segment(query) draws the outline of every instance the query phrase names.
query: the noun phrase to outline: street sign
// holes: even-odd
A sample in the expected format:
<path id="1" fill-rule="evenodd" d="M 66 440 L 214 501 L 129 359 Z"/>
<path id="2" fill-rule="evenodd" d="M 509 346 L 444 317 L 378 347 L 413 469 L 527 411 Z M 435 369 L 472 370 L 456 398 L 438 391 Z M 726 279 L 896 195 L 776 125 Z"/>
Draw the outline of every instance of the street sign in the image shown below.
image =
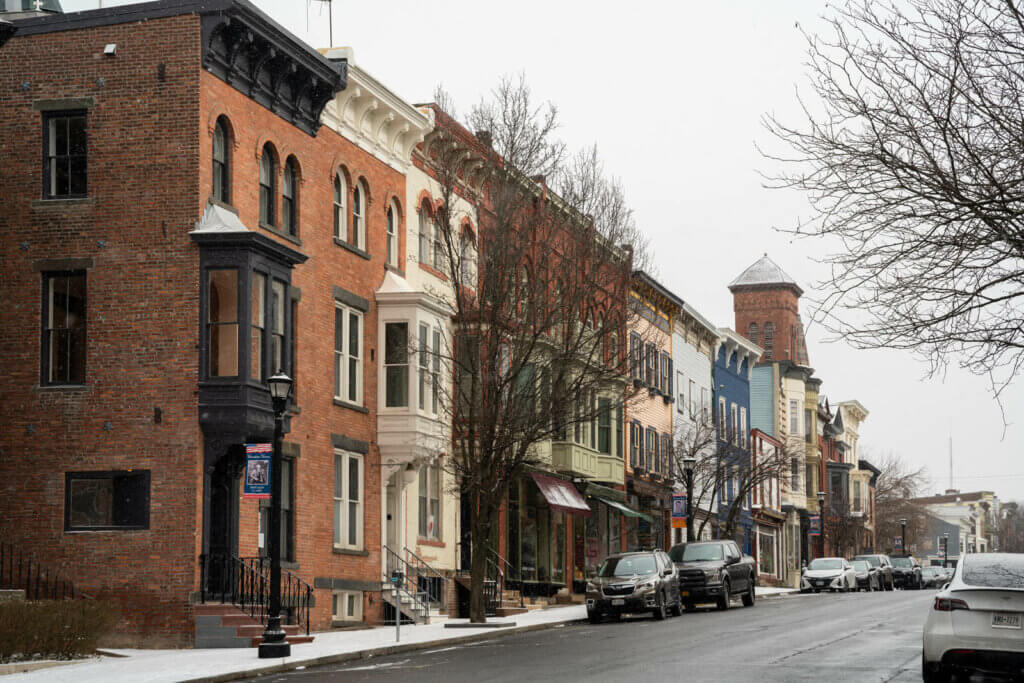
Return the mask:
<path id="1" fill-rule="evenodd" d="M 271 476 L 272 444 L 265 443 L 246 444 L 246 461 L 243 491 L 243 498 L 269 499 L 271 495 L 271 485 L 270 480 Z"/>
<path id="2" fill-rule="evenodd" d="M 821 523 L 819 515 L 809 515 L 809 536 L 821 536 Z"/>
<path id="3" fill-rule="evenodd" d="M 673 493 L 672 498 L 672 528 L 686 528 L 686 503 L 687 499 L 685 494 L 679 493 Z"/>

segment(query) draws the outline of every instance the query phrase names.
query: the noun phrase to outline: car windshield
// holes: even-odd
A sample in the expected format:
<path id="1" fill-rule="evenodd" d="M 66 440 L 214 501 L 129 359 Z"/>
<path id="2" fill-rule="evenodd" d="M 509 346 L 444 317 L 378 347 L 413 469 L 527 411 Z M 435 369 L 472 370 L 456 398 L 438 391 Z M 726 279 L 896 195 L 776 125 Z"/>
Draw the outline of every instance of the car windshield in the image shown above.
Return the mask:
<path id="1" fill-rule="evenodd" d="M 647 575 L 656 573 L 655 559 L 650 555 L 634 555 L 636 556 L 613 557 L 606 560 L 597 574 L 602 577 L 627 577 L 637 575 Z"/>
<path id="2" fill-rule="evenodd" d="M 878 567 L 882 564 L 877 556 L 866 556 L 862 557 L 859 557 L 855 559 L 863 560 L 867 562 L 874 567 Z"/>
<path id="3" fill-rule="evenodd" d="M 842 560 L 836 559 L 815 559 L 810 563 L 809 568 L 811 570 L 835 570 L 842 569 Z"/>
<path id="4" fill-rule="evenodd" d="M 965 584 L 972 586 L 1024 590 L 1024 555 L 994 554 L 973 554 L 965 558 L 962 580 Z"/>
<path id="5" fill-rule="evenodd" d="M 670 559 L 674 562 L 683 562 L 683 556 L 686 546 L 685 544 L 681 544 L 671 547 L 668 553 Z"/>
<path id="6" fill-rule="evenodd" d="M 864 571 L 869 571 L 870 567 L 869 563 L 865 560 L 856 560 L 852 562 L 853 568 L 859 572 Z"/>
<path id="7" fill-rule="evenodd" d="M 710 544 L 688 544 L 683 551 L 682 558 L 682 562 L 701 561 L 709 561 L 722 560 L 723 556 L 722 545 L 715 543 Z"/>
<path id="8" fill-rule="evenodd" d="M 892 566 L 900 568 L 909 568 L 913 566 L 913 564 L 910 558 L 898 558 L 892 558 Z"/>

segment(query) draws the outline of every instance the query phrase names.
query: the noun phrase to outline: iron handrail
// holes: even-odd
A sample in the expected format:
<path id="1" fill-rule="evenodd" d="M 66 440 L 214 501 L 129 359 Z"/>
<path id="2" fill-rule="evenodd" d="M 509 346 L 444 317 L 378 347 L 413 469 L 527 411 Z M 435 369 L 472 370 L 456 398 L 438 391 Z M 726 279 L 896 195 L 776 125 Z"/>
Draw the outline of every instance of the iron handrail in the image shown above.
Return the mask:
<path id="1" fill-rule="evenodd" d="M 409 563 L 391 548 L 387 546 L 383 546 L 386 553 L 386 563 L 387 575 L 384 580 L 392 586 L 396 586 L 391 577 L 395 569 L 402 571 L 402 581 L 396 585 L 400 593 L 398 602 L 395 606 L 395 610 L 401 611 L 401 599 L 402 593 L 414 603 L 414 608 L 418 607 L 426 619 L 429 615 L 429 601 L 426 592 L 419 589 L 417 575 L 412 571 Z"/>
<path id="2" fill-rule="evenodd" d="M 448 579 L 421 558 L 409 548 L 405 548 L 405 552 L 408 564 L 415 570 L 417 577 L 417 586 L 419 587 L 419 578 L 425 575 L 429 579 L 433 579 L 439 587 L 439 591 L 432 591 L 430 582 L 424 582 L 422 589 L 428 596 L 428 600 L 439 604 L 443 607 L 447 606 Z M 408 558 L 412 558 L 412 561 L 408 561 Z"/>
<path id="3" fill-rule="evenodd" d="M 200 585 L 200 603 L 206 603 L 208 597 L 234 605 L 259 623 L 267 623 L 270 594 L 269 559 L 264 557 L 238 557 L 226 554 L 201 554 L 200 559 L 201 570 Z M 310 585 L 282 568 L 281 605 L 297 626 L 304 629 L 307 636 L 310 632 L 310 609 L 312 602 L 313 589 Z"/>
<path id="4" fill-rule="evenodd" d="M 495 548 L 489 548 L 490 554 L 496 559 L 500 566 L 507 570 L 506 577 L 511 577 L 514 572 L 514 568 L 509 561 L 499 554 Z M 524 598 L 522 588 L 522 582 L 520 578 L 519 584 L 520 584 L 519 592 L 520 596 L 520 608 L 524 608 Z M 504 592 L 505 581 L 503 577 L 502 586 Z M 503 591 L 501 597 L 504 598 Z"/>
<path id="5" fill-rule="evenodd" d="M 27 557 L 15 548 L 12 543 L 0 543 L 0 589 L 11 590 L 24 590 L 26 600 L 60 600 L 90 597 L 75 591 L 74 583 L 49 570 L 31 557 Z"/>

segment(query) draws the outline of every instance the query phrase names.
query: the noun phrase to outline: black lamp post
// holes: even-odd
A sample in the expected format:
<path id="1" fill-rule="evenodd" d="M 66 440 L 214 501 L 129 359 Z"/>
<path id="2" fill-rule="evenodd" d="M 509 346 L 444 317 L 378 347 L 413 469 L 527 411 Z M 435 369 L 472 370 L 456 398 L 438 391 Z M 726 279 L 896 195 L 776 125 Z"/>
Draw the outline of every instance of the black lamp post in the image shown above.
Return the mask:
<path id="1" fill-rule="evenodd" d="M 280 543 L 281 529 L 282 461 L 281 457 L 283 433 L 283 421 L 288 399 L 293 382 L 291 378 L 279 370 L 277 374 L 268 379 L 275 423 L 271 470 L 271 501 L 269 539 L 269 552 L 271 567 L 268 619 L 258 650 L 258 658 L 281 658 L 290 656 L 290 645 L 281 626 L 281 550 Z"/>
<path id="2" fill-rule="evenodd" d="M 949 533 L 944 531 L 943 536 L 943 568 L 947 568 L 948 556 L 948 543 Z"/>
<path id="3" fill-rule="evenodd" d="M 694 539 L 692 519 L 693 476 L 693 471 L 696 459 L 692 457 L 686 457 L 682 459 L 684 471 L 686 490 L 686 541 L 691 543 Z"/>
<path id="4" fill-rule="evenodd" d="M 901 535 L 900 539 L 901 543 L 901 550 L 905 556 L 907 554 L 906 531 L 906 527 L 907 521 L 905 518 L 901 518 L 899 522 L 901 526 Z"/>
<path id="5" fill-rule="evenodd" d="M 817 495 L 819 506 L 819 519 L 820 557 L 825 557 L 825 536 L 824 532 L 825 526 L 825 504 L 826 492 L 819 490 Z"/>

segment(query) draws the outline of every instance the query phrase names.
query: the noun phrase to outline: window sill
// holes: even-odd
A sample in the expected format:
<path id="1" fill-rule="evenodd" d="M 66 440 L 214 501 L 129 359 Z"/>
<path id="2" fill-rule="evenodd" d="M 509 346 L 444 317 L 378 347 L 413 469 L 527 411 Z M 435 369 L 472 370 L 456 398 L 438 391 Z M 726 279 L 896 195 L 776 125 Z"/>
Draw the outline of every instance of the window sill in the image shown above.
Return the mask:
<path id="1" fill-rule="evenodd" d="M 65 207 L 79 205 L 95 205 L 95 197 L 81 197 L 79 198 L 50 198 L 34 200 L 30 203 L 32 208 L 42 208 Z"/>
<path id="2" fill-rule="evenodd" d="M 336 245 L 345 249 L 368 261 L 372 259 L 367 252 L 336 237 L 332 238 Z"/>
<path id="3" fill-rule="evenodd" d="M 420 269 L 440 279 L 445 282 L 448 282 L 449 278 L 444 274 L 429 265 L 424 263 L 420 263 Z"/>
<path id="4" fill-rule="evenodd" d="M 64 529 L 64 533 L 71 534 L 87 533 L 110 532 L 119 532 L 150 531 L 149 527 L 135 526 L 126 526 L 124 527 L 105 527 L 83 528 L 76 528 Z"/>
<path id="5" fill-rule="evenodd" d="M 91 391 L 91 386 L 84 384 L 70 384 L 64 385 L 54 384 L 52 385 L 38 385 L 34 387 L 35 390 L 45 392 L 84 392 Z"/>
<path id="6" fill-rule="evenodd" d="M 297 245 L 302 246 L 302 241 L 296 236 L 288 233 L 280 229 L 275 226 L 260 222 L 258 226 L 262 229 L 272 233 Z"/>
<path id="7" fill-rule="evenodd" d="M 334 546 L 333 549 L 333 553 L 335 554 L 353 556 L 368 557 L 370 553 L 366 550 L 359 550 Z"/>
<path id="8" fill-rule="evenodd" d="M 334 405 L 352 410 L 361 413 L 366 414 L 370 413 L 368 409 L 362 406 L 345 401 L 340 399 L 334 398 L 333 401 Z"/>
<path id="9" fill-rule="evenodd" d="M 442 541 L 434 539 L 419 537 L 417 540 L 417 544 L 423 546 L 435 547 L 440 548 L 446 548 L 446 543 Z"/>

